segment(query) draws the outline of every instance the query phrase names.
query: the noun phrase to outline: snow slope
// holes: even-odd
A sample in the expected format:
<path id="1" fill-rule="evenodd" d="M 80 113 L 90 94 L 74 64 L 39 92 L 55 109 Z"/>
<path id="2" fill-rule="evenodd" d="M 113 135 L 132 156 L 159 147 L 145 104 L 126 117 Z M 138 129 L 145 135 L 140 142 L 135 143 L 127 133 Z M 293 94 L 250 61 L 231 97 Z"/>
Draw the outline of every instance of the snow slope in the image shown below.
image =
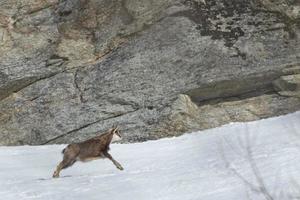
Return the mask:
<path id="1" fill-rule="evenodd" d="M 86 163 L 78 163 L 61 173 L 62 178 L 56 179 L 51 178 L 54 168 L 61 158 L 61 151 L 64 145 L 7 147 L 0 147 L 0 199 L 6 200 L 17 199 L 78 200 L 107 200 L 198 200 L 203 199 L 207 200 L 280 199 L 300 199 L 300 111 L 289 115 L 247 123 L 233 123 L 222 127 L 185 135 L 177 138 L 171 138 L 134 144 L 112 144 L 110 153 L 125 167 L 124 171 L 117 170 L 109 160 L 99 160 Z"/>

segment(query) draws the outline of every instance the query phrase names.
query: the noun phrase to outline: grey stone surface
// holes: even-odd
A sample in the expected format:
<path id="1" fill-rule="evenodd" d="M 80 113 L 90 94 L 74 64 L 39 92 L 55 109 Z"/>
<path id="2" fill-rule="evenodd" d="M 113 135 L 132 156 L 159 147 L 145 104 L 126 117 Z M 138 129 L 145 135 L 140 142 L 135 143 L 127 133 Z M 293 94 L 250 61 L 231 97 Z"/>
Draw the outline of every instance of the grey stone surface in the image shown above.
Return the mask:
<path id="1" fill-rule="evenodd" d="M 300 59 L 299 26 L 298 2 L 286 1 L 282 4 L 276 4 L 268 1 L 224 0 L 201 1 L 191 0 L 176 1 L 166 0 L 150 1 L 122 0 L 46 0 L 9 1 L 4 0 L 0 5 L 0 145 L 8 145 L 66 143 L 85 139 L 118 124 L 123 131 L 125 142 L 134 142 L 176 135 L 195 130 L 215 127 L 233 121 L 248 121 L 292 112 L 300 109 L 300 101 L 297 95 L 283 95 L 277 88 L 275 82 L 285 76 L 298 76 Z M 286 12 L 287 8 L 293 10 L 293 14 Z"/>
<path id="2" fill-rule="evenodd" d="M 300 98 L 300 65 L 289 68 L 286 72 L 287 74 L 282 76 L 273 82 L 273 85 L 275 89 L 280 95 L 285 96 L 297 97 Z"/>

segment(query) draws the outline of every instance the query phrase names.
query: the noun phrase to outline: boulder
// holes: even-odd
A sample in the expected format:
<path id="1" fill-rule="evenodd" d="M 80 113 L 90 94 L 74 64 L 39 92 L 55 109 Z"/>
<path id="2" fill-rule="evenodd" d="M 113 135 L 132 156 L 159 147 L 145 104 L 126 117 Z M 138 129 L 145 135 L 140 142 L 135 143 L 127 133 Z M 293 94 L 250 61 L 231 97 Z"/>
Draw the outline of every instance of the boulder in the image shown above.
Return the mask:
<path id="1" fill-rule="evenodd" d="M 300 74 L 295 74 L 291 75 L 288 75 L 282 76 L 278 79 L 273 82 L 275 88 L 278 92 L 280 95 L 285 96 L 297 97 L 300 98 Z"/>
<path id="2" fill-rule="evenodd" d="M 276 4 L 265 1 L 243 0 L 213 0 L 209 1 L 187 0 L 138 0 L 16 0 L 0 2 L 0 145 L 34 145 L 76 142 L 92 137 L 118 124 L 124 135 L 124 142 L 138 142 L 170 136 L 176 136 L 186 132 L 214 127 L 235 121 L 249 121 L 293 112 L 300 109 L 299 96 L 282 94 L 281 90 L 287 90 L 275 80 L 285 79 L 289 76 L 297 77 L 300 60 L 299 27 L 298 2 L 286 0 L 284 4 Z M 286 13 L 287 8 L 292 9 L 294 14 Z"/>

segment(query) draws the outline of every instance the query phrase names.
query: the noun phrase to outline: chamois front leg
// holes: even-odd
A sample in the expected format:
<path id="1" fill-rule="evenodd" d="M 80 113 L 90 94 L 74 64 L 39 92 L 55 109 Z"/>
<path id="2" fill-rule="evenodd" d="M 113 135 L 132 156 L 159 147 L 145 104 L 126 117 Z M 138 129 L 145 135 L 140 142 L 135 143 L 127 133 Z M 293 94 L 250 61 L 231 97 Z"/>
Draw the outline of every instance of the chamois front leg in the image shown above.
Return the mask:
<path id="1" fill-rule="evenodd" d="M 103 155 L 107 158 L 111 160 L 116 167 L 120 170 L 124 170 L 124 169 L 121 165 L 120 163 L 119 163 L 115 160 L 114 159 L 108 152 L 103 152 Z"/>

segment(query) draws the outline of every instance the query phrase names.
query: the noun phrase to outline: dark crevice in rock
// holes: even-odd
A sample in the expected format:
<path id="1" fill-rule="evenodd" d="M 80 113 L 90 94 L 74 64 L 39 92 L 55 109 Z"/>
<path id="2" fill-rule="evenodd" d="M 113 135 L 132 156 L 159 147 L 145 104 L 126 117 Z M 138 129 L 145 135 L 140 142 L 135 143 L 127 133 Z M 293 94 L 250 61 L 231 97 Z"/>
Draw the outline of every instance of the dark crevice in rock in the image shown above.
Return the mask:
<path id="1" fill-rule="evenodd" d="M 154 108 L 154 106 L 147 106 L 148 111 L 149 110 L 153 110 Z"/>
<path id="2" fill-rule="evenodd" d="M 222 97 L 218 97 L 201 101 L 199 102 L 195 102 L 196 104 L 200 106 L 205 105 L 215 105 L 221 102 L 228 102 L 232 101 L 243 100 L 267 94 L 269 95 L 272 94 L 277 94 L 277 93 L 274 89 L 271 84 L 263 88 L 255 89 L 254 89 L 250 91 L 241 93 L 234 95 Z"/>
<path id="3" fill-rule="evenodd" d="M 72 10 L 68 10 L 64 11 L 60 11 L 58 12 L 59 16 L 64 17 L 70 15 L 72 12 Z"/>
<path id="4" fill-rule="evenodd" d="M 85 101 L 83 97 L 83 92 L 80 87 L 78 83 L 78 73 L 79 69 L 77 69 L 74 74 L 74 85 L 77 90 L 78 90 L 79 94 L 79 99 L 81 103 L 84 103 Z"/>
<path id="5" fill-rule="evenodd" d="M 33 101 L 38 100 L 36 99 L 40 98 L 40 96 L 36 96 L 32 98 L 27 100 L 28 101 L 32 102 Z"/>
<path id="6" fill-rule="evenodd" d="M 52 66 L 56 66 L 58 67 L 62 65 L 69 60 L 67 57 L 61 57 L 57 55 L 53 55 L 46 61 L 46 65 L 47 67 Z"/>
<path id="7" fill-rule="evenodd" d="M 90 126 L 98 123 L 101 122 L 108 120 L 109 120 L 120 117 L 124 115 L 126 115 L 130 113 L 136 112 L 139 109 L 135 109 L 135 110 L 125 113 L 117 114 L 119 115 L 114 115 L 114 116 L 103 119 L 100 119 L 90 123 L 84 125 L 78 128 L 72 130 L 60 135 L 48 140 L 45 142 L 38 144 L 41 145 L 45 145 L 53 142 L 56 141 L 56 140 L 61 138 L 72 134 L 77 132 Z"/>
<path id="8" fill-rule="evenodd" d="M 60 73 L 62 73 L 65 71 L 62 71 L 58 72 L 52 73 L 42 77 L 38 77 L 26 78 L 19 80 L 13 81 L 15 82 L 10 82 L 9 86 L 0 88 L 0 101 L 11 95 L 12 93 L 16 93 L 24 89 L 25 88 L 37 83 L 38 82 L 55 76 L 56 75 Z"/>
<path id="9" fill-rule="evenodd" d="M 34 14 L 41 11 L 55 6 L 56 4 L 57 6 L 57 3 L 53 3 L 51 4 L 50 2 L 49 4 L 43 7 L 39 7 L 35 9 L 28 11 L 30 12 L 28 12 L 24 14 L 28 15 Z"/>
<path id="10" fill-rule="evenodd" d="M 59 59 L 65 61 L 69 61 L 69 58 L 67 57 L 60 56 L 56 54 L 53 54 L 49 59 L 49 60 L 53 60 L 51 59 L 55 60 Z"/>

